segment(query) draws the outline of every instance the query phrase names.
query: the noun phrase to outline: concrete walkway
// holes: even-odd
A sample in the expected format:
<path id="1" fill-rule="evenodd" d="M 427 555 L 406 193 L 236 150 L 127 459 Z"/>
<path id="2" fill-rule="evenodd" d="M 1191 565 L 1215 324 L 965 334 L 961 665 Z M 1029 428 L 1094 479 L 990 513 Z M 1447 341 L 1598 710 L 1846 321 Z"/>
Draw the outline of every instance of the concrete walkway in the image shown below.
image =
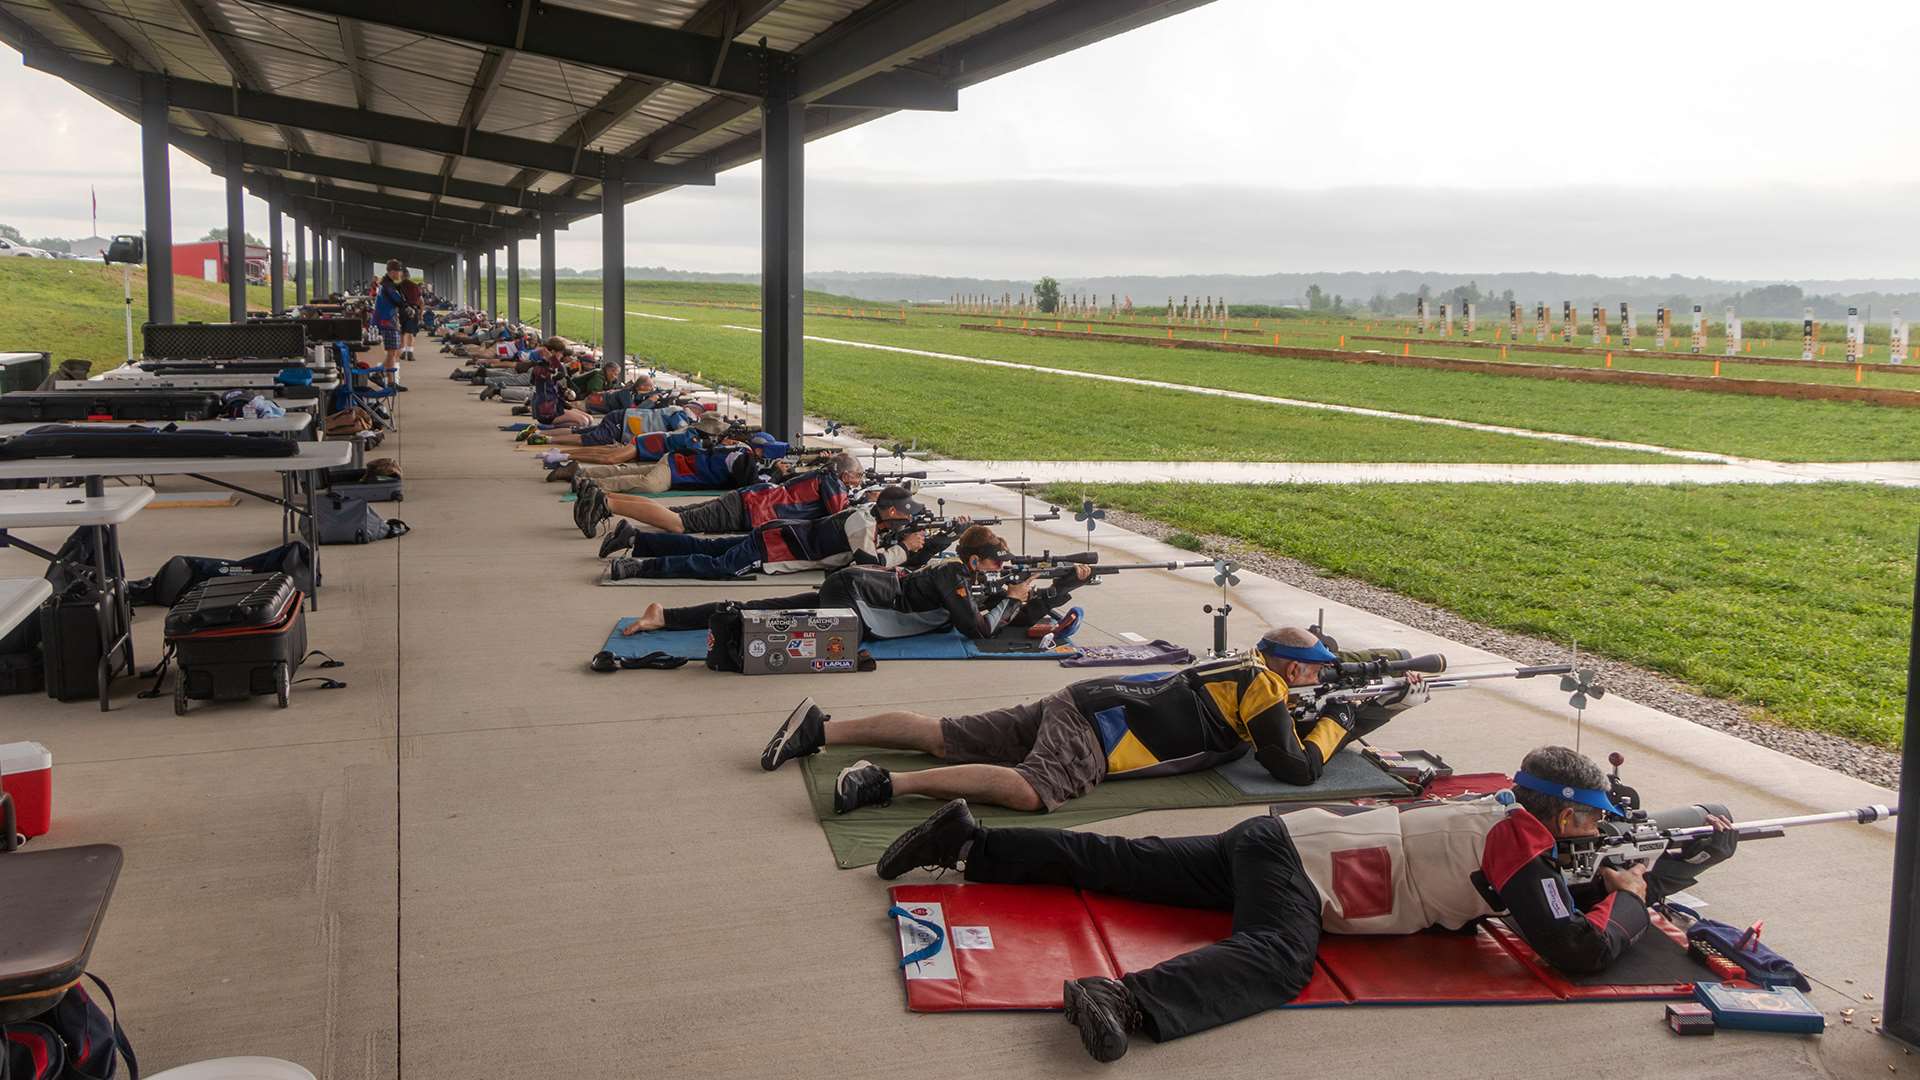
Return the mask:
<path id="1" fill-rule="evenodd" d="M 598 562 L 531 454 L 516 454 L 498 427 L 508 412 L 444 378 L 436 353 L 409 368 L 402 436 L 379 453 L 402 458 L 408 537 L 328 551 L 328 583 L 311 642 L 348 661 L 346 690 L 297 689 L 287 712 L 266 701 L 196 708 L 183 719 L 123 681 L 111 713 L 32 696 L 0 699 L 3 737 L 45 742 L 56 754 L 57 828 L 36 847 L 112 841 L 128 860 L 92 966 L 111 981 L 148 1069 L 230 1053 L 285 1056 L 329 1078 L 899 1077 L 904 1071 L 1001 1078 L 1119 1075 L 1092 1065 L 1057 1015 L 915 1016 L 904 1011 L 884 887 L 867 871 L 836 871 L 795 773 L 762 774 L 754 761 L 771 728 L 803 692 L 840 716 L 893 707 L 959 713 L 1039 696 L 1075 677 L 1045 663 L 889 663 L 873 674 L 759 679 L 716 676 L 700 667 L 594 675 L 583 668 L 618 616 L 636 614 L 651 592 L 589 586 Z M 1766 917 L 1768 942 L 1808 967 L 1834 1026 L 1819 1040 L 1735 1033 L 1682 1041 L 1659 1028 L 1659 1004 L 1280 1012 L 1165 1046 L 1140 1045 L 1118 1069 L 1164 1077 L 1470 1078 L 1562 1048 L 1602 1075 L 1717 1077 L 1920 1076 L 1920 1067 L 1865 1029 L 1881 987 L 1892 831 L 1847 825 L 1754 845 L 1700 890 L 1728 922 Z M 1589 752 L 1624 751 L 1628 776 L 1657 804 L 1716 799 L 1755 817 L 1889 800 L 1890 793 L 1610 696 L 1574 732 L 1563 697 L 1550 685 L 1495 684 L 1440 696 L 1382 733 L 1383 745 L 1434 748 L 1463 770 L 1508 769 L 1528 747 L 1578 737 Z M 1137 572 L 1090 594 L 1088 641 L 1135 631 L 1201 648 L 1209 638 L 1207 573 Z M 278 542 L 272 510 L 252 503 L 230 509 L 145 511 L 125 529 L 129 569 L 143 574 L 174 553 L 242 555 Z M 1235 639 L 1324 610 L 1343 641 L 1445 650 L 1457 668 L 1498 659 L 1251 575 L 1233 598 Z M 1107 832 L 1181 834 L 1225 828 L 1259 807 L 1153 813 L 1101 824 Z M 1162 560 L 1186 554 L 1106 525 L 1095 536 L 1109 560 Z M 1012 510 L 1013 492 L 954 487 L 949 509 Z M 1029 546 L 1078 547 L 1084 534 L 1071 521 L 1035 528 Z M 144 610 L 136 625 L 141 662 L 158 656 L 159 612 Z M 25 555 L 2 551 L 0 575 L 41 572 Z"/>

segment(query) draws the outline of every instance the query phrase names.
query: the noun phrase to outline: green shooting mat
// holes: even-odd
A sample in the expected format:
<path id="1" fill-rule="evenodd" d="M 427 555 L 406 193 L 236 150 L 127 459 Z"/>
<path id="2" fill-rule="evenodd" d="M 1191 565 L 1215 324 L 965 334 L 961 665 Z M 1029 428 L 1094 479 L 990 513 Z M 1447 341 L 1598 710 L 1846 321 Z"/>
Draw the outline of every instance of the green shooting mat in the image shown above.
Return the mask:
<path id="1" fill-rule="evenodd" d="M 1216 769 L 1172 776 L 1108 781 L 1052 813 L 1019 811 L 977 804 L 971 808 L 980 822 L 991 826 L 1072 827 L 1150 810 L 1298 802 L 1332 802 L 1364 797 L 1404 797 L 1408 787 L 1356 754 L 1341 753 L 1313 786 L 1298 787 L 1273 783 L 1272 790 L 1243 791 Z M 862 758 L 895 772 L 938 767 L 943 762 L 919 752 L 851 746 L 831 746 L 799 761 L 807 793 L 838 866 L 843 869 L 873 864 L 897 835 L 926 818 L 941 803 L 916 796 L 903 797 L 886 807 L 865 807 L 841 816 L 833 812 L 833 785 L 840 770 Z"/>

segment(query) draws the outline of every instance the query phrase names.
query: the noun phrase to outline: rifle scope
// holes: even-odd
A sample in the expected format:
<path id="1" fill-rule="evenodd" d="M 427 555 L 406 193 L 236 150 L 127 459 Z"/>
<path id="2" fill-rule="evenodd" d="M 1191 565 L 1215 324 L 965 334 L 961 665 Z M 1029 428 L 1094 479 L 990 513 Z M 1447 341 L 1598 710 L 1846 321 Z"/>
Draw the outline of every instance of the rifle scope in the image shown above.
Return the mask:
<path id="1" fill-rule="evenodd" d="M 1445 672 L 1447 665 L 1446 658 L 1440 654 L 1427 654 L 1404 659 L 1381 659 L 1331 664 L 1323 675 L 1323 682 L 1363 682 L 1389 675 L 1398 674 L 1410 671 L 1431 674 Z"/>

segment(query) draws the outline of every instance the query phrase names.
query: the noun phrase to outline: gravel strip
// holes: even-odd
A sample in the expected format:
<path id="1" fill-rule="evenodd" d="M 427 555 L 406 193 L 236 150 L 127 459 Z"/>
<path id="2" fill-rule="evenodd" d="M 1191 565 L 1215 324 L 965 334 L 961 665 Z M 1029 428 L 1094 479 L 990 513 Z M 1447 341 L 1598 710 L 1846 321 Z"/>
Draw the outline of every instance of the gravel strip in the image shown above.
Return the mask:
<path id="1" fill-rule="evenodd" d="M 1899 787 L 1900 761 L 1898 753 L 1825 733 L 1781 726 L 1764 720 L 1755 708 L 1700 694 L 1672 678 L 1625 663 L 1597 657 L 1582 656 L 1599 670 L 1601 683 L 1610 693 L 1891 790 Z M 1561 663 L 1567 659 L 1567 645 L 1484 626 L 1437 607 L 1352 578 L 1331 576 L 1304 562 L 1268 553 L 1240 539 L 1208 534 L 1199 536 L 1206 556 L 1228 556 L 1244 568 L 1310 592 L 1464 644 L 1506 656 L 1522 664 Z M 1181 531 L 1160 521 L 1109 508 L 1108 519 L 1116 525 L 1163 541 Z"/>

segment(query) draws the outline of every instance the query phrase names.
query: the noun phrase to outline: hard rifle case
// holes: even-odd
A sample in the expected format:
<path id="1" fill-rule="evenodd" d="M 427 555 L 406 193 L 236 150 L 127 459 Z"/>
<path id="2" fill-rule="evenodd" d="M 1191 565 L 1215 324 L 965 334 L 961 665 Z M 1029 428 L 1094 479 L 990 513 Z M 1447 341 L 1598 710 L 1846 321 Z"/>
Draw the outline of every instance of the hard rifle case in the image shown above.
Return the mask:
<path id="1" fill-rule="evenodd" d="M 282 708 L 289 704 L 292 676 L 308 650 L 302 596 L 286 573 L 267 573 L 214 578 L 193 587 L 169 610 L 165 625 L 165 640 L 175 655 L 175 713 L 185 713 L 188 700 L 237 700 L 260 694 L 275 693 Z"/>
<path id="2" fill-rule="evenodd" d="M 302 357 L 306 345 L 305 330 L 298 321 L 284 320 L 234 323 L 206 323 L 144 324 L 143 356 L 148 359 L 264 359 L 288 359 Z"/>
<path id="3" fill-rule="evenodd" d="M 164 420 L 208 420 L 222 415 L 221 394 L 211 390 L 160 388 L 103 388 L 98 390 L 20 391 L 0 395 L 0 421 L 11 422 L 41 421 L 82 421 L 91 419 Z"/>

